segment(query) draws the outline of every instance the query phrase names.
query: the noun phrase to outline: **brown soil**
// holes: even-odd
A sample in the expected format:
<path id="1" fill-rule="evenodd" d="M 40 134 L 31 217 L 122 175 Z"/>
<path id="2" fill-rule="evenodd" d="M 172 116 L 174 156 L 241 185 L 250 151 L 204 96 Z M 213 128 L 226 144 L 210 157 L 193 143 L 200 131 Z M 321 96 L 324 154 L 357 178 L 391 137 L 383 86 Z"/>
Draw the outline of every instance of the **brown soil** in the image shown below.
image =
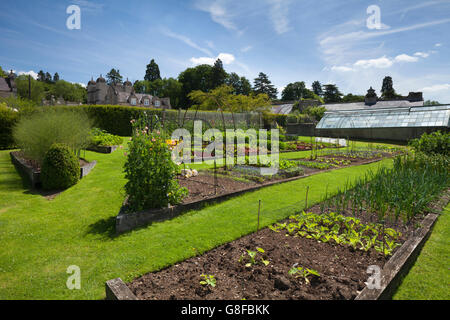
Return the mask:
<path id="1" fill-rule="evenodd" d="M 386 260 L 383 256 L 374 251 L 367 253 L 360 251 L 352 251 L 350 247 L 339 246 L 328 243 L 320 243 L 312 239 L 287 237 L 284 232 L 276 233 L 268 229 L 264 229 L 257 233 L 240 239 L 215 249 L 199 257 L 195 257 L 157 273 L 144 275 L 128 285 L 139 299 L 152 300 L 166 300 L 171 299 L 186 300 L 190 299 L 229 300 L 254 299 L 271 300 L 295 300 L 314 299 L 318 300 L 353 299 L 363 288 L 368 276 L 366 272 L 368 266 L 373 265 L 383 266 Z M 267 267 L 261 264 L 246 268 L 243 263 L 238 262 L 239 258 L 248 250 L 256 251 L 257 247 L 265 249 L 264 257 L 271 262 Z M 295 263 L 302 267 L 317 270 L 321 278 L 313 279 L 309 285 L 303 279 L 291 277 L 288 273 Z M 217 283 L 215 288 L 200 286 L 201 274 L 215 275 Z"/>
<path id="2" fill-rule="evenodd" d="M 200 256 L 192 258 L 155 273 L 150 273 L 134 280 L 128 286 L 139 299 L 148 300 L 239 300 L 243 299 L 276 300 L 344 300 L 354 299 L 363 288 L 368 277 L 366 271 L 368 266 L 377 265 L 382 268 L 387 260 L 383 255 L 373 250 L 366 252 L 355 250 L 348 246 L 339 246 L 334 243 L 321 243 L 311 239 L 287 236 L 285 232 L 276 233 L 267 228 L 214 249 Z M 265 266 L 261 263 L 248 267 L 238 260 L 248 250 L 256 251 L 258 247 L 266 251 L 261 257 L 269 261 L 269 265 Z M 295 278 L 287 273 L 296 264 L 301 267 L 317 270 L 321 276 L 310 278 L 311 284 L 306 283 L 302 278 Z M 431 212 L 443 210 L 450 198 L 450 189 L 429 206 Z M 200 284 L 202 274 L 214 275 L 217 287 L 204 286 Z M 367 212 L 360 215 L 363 220 L 372 220 L 364 216 L 375 215 Z M 317 205 L 307 211 L 318 212 L 321 206 Z"/>
<path id="3" fill-rule="evenodd" d="M 256 186 L 256 183 L 238 181 L 231 178 L 221 177 L 217 176 L 217 188 L 215 185 L 214 176 L 212 175 L 201 172 L 197 177 L 186 178 L 179 176 L 178 179 L 180 186 L 188 188 L 190 194 L 183 200 L 183 204 L 191 203 L 197 201 L 203 200 L 217 196 L 227 194 L 246 189 Z"/>

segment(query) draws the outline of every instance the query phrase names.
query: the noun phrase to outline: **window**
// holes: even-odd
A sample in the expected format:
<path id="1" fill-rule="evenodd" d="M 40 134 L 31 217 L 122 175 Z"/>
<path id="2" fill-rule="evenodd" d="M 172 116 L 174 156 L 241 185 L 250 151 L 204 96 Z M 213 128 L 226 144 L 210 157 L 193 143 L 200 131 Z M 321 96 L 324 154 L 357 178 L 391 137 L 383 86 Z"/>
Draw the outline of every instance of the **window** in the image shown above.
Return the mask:
<path id="1" fill-rule="evenodd" d="M 149 106 L 150 104 L 150 100 L 148 99 L 144 99 L 144 104 L 145 106 Z"/>
<path id="2" fill-rule="evenodd" d="M 156 100 L 155 103 L 155 107 L 160 107 L 161 106 L 161 102 L 158 100 Z"/>
<path id="3" fill-rule="evenodd" d="M 132 98 L 131 101 L 131 105 L 136 105 L 137 103 L 136 98 Z"/>

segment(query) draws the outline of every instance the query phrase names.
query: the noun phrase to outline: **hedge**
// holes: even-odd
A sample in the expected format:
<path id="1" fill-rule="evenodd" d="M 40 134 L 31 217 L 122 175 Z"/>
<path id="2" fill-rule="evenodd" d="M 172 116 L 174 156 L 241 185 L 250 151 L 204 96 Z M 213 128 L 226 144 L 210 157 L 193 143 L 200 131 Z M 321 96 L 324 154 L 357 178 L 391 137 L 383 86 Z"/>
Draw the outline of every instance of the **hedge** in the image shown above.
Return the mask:
<path id="1" fill-rule="evenodd" d="M 137 107 L 110 105 L 83 105 L 79 106 L 59 106 L 39 107 L 35 108 L 64 108 L 69 109 L 84 110 L 93 121 L 94 126 L 115 135 L 124 136 L 131 136 L 132 130 L 130 120 L 138 118 L 140 113 L 146 112 L 150 115 L 156 115 L 161 119 L 165 117 L 167 119 L 178 119 L 179 111 L 174 109 L 166 110 L 165 115 L 162 109 L 153 109 Z M 12 128 L 17 121 L 20 115 L 8 109 L 0 108 L 0 149 L 14 148 L 14 144 L 12 136 Z M 263 119 L 265 127 L 269 126 L 275 121 L 281 126 L 286 126 L 288 116 L 268 113 L 263 115 Z M 182 109 L 180 117 L 184 117 L 184 111 Z M 226 114 L 227 118 L 231 118 L 230 114 Z M 210 111 L 211 115 L 218 112 Z M 177 124 L 173 122 L 174 130 Z M 217 116 L 220 121 L 221 117 Z M 200 111 L 204 113 L 208 111 Z"/>
<path id="2" fill-rule="evenodd" d="M 11 149 L 15 148 L 14 141 L 12 135 L 12 131 L 14 126 L 17 122 L 19 118 L 19 113 L 14 111 L 11 109 L 4 107 L 0 107 L 0 150 Z"/>

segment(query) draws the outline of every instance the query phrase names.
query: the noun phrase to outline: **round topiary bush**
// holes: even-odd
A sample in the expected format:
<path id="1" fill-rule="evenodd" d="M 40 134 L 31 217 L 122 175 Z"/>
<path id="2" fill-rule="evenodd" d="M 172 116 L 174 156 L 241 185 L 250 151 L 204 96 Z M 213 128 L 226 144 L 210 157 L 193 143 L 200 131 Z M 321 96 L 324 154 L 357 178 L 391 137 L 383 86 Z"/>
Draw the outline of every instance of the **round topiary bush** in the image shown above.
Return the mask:
<path id="1" fill-rule="evenodd" d="M 45 156 L 41 170 L 41 177 L 42 187 L 46 190 L 55 190 L 66 189 L 76 184 L 80 177 L 80 166 L 78 158 L 75 155 L 66 145 L 60 144 L 53 144 Z"/>

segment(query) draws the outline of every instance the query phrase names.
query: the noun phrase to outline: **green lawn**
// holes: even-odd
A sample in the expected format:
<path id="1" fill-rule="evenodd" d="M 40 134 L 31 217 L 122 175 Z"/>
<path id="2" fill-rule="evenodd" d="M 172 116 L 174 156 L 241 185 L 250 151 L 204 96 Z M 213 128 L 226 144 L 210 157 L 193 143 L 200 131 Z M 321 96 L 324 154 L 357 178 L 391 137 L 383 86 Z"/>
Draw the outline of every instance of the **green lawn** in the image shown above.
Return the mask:
<path id="1" fill-rule="evenodd" d="M 426 243 L 413 267 L 405 278 L 392 299 L 399 300 L 450 300 L 450 204 L 449 204 L 438 219 L 430 237 Z"/>
<path id="2" fill-rule="evenodd" d="M 8 151 L 0 151 L 0 299 L 100 299 L 104 297 L 104 282 L 120 276 L 125 282 L 148 272 L 157 270 L 255 231 L 258 200 L 262 200 L 262 212 L 261 225 L 266 226 L 291 214 L 295 208 L 303 208 L 306 189 L 309 185 L 309 205 L 316 204 L 325 193 L 327 185 L 329 194 L 348 180 L 352 181 L 370 170 L 375 170 L 382 165 L 391 166 L 392 160 L 384 160 L 380 163 L 337 170 L 266 188 L 185 214 L 173 220 L 155 224 L 118 237 L 114 237 L 114 221 L 124 198 L 123 187 L 125 183 L 122 168 L 125 158 L 121 150 L 109 155 L 86 152 L 87 160 L 97 160 L 98 164 L 89 175 L 76 185 L 50 201 L 26 188 L 11 162 Z M 67 266 L 76 265 L 81 268 L 81 290 L 70 291 L 66 288 Z"/>

